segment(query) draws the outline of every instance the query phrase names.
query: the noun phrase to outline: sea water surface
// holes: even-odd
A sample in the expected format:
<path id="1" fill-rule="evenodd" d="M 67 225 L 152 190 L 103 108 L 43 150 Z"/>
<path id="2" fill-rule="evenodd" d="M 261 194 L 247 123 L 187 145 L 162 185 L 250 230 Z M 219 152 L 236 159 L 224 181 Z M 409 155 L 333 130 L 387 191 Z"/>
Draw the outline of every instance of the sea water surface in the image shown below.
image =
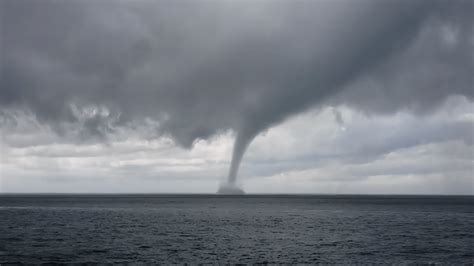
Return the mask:
<path id="1" fill-rule="evenodd" d="M 123 263 L 133 262 L 154 263 L 330 263 L 474 263 L 474 196 L 399 196 L 255 195 L 233 196 L 205 195 L 0 195 L 0 264 L 13 263 Z"/>

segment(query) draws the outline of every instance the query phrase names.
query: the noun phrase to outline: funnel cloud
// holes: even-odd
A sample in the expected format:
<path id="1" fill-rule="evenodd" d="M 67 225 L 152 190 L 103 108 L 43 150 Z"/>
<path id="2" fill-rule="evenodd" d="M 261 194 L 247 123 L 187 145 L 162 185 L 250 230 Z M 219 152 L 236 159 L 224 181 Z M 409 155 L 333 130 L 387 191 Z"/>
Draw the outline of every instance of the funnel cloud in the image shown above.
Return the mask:
<path id="1" fill-rule="evenodd" d="M 125 129 L 139 131 L 140 125 L 146 125 L 148 130 L 138 132 L 145 138 L 169 137 L 178 145 L 189 149 L 198 141 L 226 132 L 233 132 L 235 139 L 227 178 L 220 192 L 233 193 L 239 190 L 236 185 L 240 165 L 249 146 L 260 133 L 299 113 L 328 106 L 348 106 L 368 114 L 391 114 L 403 109 L 418 115 L 429 113 L 451 96 L 462 96 L 471 101 L 474 95 L 472 91 L 474 62 L 473 2 L 460 0 L 450 1 L 377 1 L 373 0 L 351 1 L 192 1 L 83 1 L 63 2 L 53 1 L 5 0 L 0 3 L 0 41 L 1 45 L 0 112 L 4 127 L 19 112 L 32 114 L 39 124 L 48 126 L 66 141 L 74 143 L 105 142 Z"/>

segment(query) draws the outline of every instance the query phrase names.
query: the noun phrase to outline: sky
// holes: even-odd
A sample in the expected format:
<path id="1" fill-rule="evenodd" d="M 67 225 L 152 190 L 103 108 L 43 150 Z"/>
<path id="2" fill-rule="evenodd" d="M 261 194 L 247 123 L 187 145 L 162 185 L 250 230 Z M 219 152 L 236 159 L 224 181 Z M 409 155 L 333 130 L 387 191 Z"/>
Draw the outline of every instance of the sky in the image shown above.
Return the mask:
<path id="1" fill-rule="evenodd" d="M 474 17 L 474 2 L 467 0 L 441 1 L 310 0 L 290 1 L 279 0 L 109 1 L 0 0 L 0 192 L 95 193 L 214 193 L 221 184 L 234 183 L 249 193 L 440 194 L 474 194 Z"/>

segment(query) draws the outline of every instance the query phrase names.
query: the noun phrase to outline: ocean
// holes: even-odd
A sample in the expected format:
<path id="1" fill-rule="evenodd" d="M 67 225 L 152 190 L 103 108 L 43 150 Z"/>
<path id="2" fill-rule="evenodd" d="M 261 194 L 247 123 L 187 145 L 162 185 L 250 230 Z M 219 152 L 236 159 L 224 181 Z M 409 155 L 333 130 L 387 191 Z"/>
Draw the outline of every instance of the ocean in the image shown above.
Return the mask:
<path id="1" fill-rule="evenodd" d="M 385 263 L 405 264 L 410 263 L 444 263 L 474 264 L 474 196 L 379 196 L 357 195 L 249 195 L 235 196 L 213 195 L 0 195 L 0 264 L 17 263 L 37 264 L 42 263 L 201 263 L 225 264 L 244 263 L 339 263 Z"/>

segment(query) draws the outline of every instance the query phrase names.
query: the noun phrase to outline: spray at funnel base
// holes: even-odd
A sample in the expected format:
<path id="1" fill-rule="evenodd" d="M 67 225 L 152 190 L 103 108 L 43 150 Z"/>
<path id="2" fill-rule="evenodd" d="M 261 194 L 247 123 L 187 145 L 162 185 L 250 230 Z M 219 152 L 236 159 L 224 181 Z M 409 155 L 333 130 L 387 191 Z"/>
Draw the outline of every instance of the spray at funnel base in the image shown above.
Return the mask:
<path id="1" fill-rule="evenodd" d="M 222 184 L 217 192 L 218 194 L 233 195 L 242 195 L 246 193 L 241 189 L 234 184 Z"/>

